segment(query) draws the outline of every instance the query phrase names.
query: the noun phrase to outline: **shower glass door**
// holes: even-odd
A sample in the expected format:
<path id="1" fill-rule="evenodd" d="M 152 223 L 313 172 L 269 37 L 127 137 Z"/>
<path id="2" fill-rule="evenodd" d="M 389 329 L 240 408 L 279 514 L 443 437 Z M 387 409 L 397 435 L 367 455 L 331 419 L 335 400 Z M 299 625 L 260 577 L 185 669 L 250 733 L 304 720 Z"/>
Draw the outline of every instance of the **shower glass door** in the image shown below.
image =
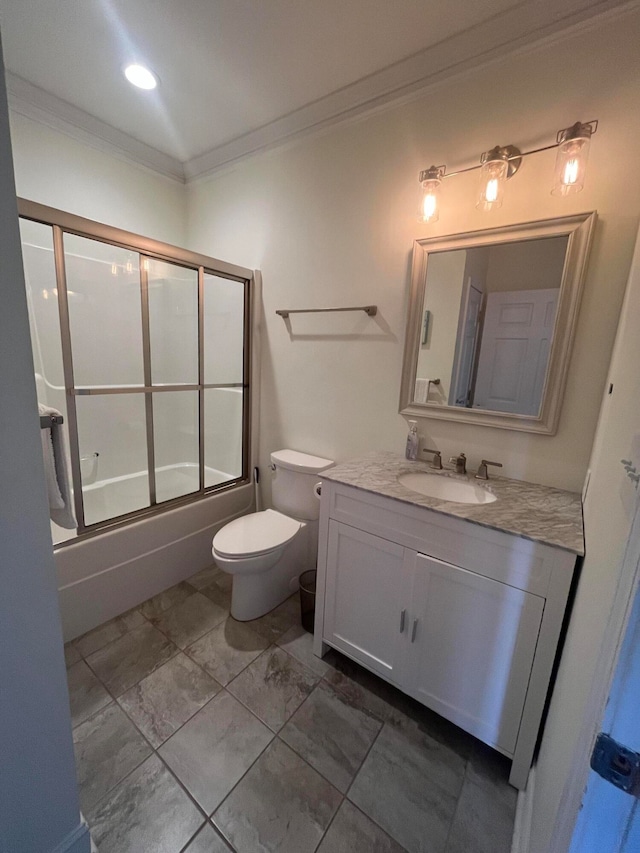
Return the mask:
<path id="1" fill-rule="evenodd" d="M 159 506 L 196 498 L 215 490 L 248 480 L 249 386 L 249 318 L 250 278 L 217 269 L 219 262 L 159 244 L 157 253 L 136 245 L 136 237 L 116 231 L 113 242 L 108 239 L 110 229 L 99 225 L 100 235 L 90 233 L 94 224 L 54 210 L 48 223 L 20 218 L 39 400 L 63 411 L 69 443 L 78 533 L 134 518 Z M 54 529 L 54 544 L 69 537 L 69 533 Z"/>

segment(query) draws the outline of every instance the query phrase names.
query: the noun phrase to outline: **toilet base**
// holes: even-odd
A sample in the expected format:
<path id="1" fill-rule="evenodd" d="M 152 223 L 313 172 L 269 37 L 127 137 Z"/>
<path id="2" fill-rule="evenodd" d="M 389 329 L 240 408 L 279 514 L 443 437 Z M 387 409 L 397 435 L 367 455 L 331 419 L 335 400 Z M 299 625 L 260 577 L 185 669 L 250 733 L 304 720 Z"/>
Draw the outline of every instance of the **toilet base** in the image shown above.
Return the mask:
<path id="1" fill-rule="evenodd" d="M 290 584 L 291 578 L 284 577 L 280 582 L 274 583 L 273 577 L 268 577 L 272 572 L 267 572 L 265 578 L 257 574 L 239 575 L 234 575 L 233 580 L 231 606 L 230 610 L 232 618 L 244 622 L 260 618 L 284 602 L 293 592 Z"/>

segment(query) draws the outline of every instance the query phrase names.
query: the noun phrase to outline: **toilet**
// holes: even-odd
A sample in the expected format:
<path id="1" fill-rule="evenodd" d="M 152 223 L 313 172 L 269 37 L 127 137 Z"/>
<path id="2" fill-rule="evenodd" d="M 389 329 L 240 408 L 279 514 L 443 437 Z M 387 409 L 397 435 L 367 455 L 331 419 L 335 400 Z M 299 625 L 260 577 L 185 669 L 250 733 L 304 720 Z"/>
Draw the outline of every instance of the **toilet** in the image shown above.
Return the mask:
<path id="1" fill-rule="evenodd" d="M 274 508 L 250 514 L 234 520 L 223 527 L 213 538 L 212 553 L 219 568 L 233 576 L 231 614 L 237 621 L 248 621 L 265 615 L 284 601 L 298 588 L 298 577 L 304 570 L 316 568 L 318 537 L 319 493 L 316 489 L 319 473 L 333 466 L 333 461 L 293 450 L 285 449 L 271 453 L 271 466 L 274 473 L 272 488 L 272 500 Z"/>

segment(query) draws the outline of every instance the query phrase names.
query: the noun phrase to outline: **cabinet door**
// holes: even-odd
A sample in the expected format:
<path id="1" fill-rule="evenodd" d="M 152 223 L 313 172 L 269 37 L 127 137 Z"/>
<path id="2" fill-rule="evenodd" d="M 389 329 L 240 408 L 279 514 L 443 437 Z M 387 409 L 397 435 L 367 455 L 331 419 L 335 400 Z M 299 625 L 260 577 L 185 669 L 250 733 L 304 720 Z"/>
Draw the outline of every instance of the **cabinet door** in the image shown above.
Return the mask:
<path id="1" fill-rule="evenodd" d="M 420 554 L 416 557 L 409 634 L 406 690 L 418 700 L 480 739 L 509 755 L 514 752 L 545 600 L 535 595 Z"/>
<path id="2" fill-rule="evenodd" d="M 407 575 L 404 548 L 396 544 L 332 520 L 329 527 L 325 600 L 324 640 L 390 681 L 399 683 L 399 662 L 407 631 L 408 613 L 403 612 Z"/>

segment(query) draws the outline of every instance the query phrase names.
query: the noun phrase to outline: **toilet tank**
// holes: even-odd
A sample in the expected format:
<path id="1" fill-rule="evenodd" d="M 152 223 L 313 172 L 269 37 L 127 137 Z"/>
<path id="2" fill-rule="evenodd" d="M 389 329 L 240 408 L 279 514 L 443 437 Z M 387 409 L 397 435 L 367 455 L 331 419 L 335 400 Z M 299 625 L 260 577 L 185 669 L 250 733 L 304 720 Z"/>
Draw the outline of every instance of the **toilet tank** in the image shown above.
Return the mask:
<path id="1" fill-rule="evenodd" d="M 314 492 L 314 488 L 318 480 L 318 474 L 334 465 L 332 460 L 327 459 L 288 449 L 284 449 L 271 453 L 271 463 L 276 468 L 272 484 L 272 502 L 275 509 L 289 516 L 302 520 L 313 520 L 319 517 L 320 502 Z"/>

